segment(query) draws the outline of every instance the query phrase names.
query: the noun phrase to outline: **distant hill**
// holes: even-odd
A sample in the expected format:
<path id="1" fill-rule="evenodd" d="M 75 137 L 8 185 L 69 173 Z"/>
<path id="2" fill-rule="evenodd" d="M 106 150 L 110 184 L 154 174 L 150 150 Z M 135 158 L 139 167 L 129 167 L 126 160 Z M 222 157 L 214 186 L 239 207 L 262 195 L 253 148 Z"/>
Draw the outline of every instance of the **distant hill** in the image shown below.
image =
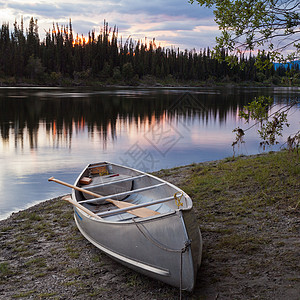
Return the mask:
<path id="1" fill-rule="evenodd" d="M 297 66 L 300 70 L 300 60 L 296 60 L 298 61 L 295 61 L 283 64 L 284 63 L 274 63 L 274 66 L 275 70 L 278 68 L 283 66 L 286 70 L 288 67 L 289 66 L 295 66 L 297 69 Z"/>

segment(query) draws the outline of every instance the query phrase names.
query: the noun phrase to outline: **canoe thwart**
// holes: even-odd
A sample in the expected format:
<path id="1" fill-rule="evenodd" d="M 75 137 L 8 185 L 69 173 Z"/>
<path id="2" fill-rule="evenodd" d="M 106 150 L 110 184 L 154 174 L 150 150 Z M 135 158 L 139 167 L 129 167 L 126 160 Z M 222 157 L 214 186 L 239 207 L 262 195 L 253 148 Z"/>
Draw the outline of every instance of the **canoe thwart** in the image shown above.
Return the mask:
<path id="1" fill-rule="evenodd" d="M 123 183 L 125 182 L 134 180 L 142 178 L 146 176 L 145 174 L 142 175 L 134 176 L 117 180 L 109 181 L 104 183 L 92 185 L 85 187 L 84 188 L 84 189 L 97 188 L 106 186 L 118 183 Z"/>
<path id="2" fill-rule="evenodd" d="M 122 196 L 131 195 L 129 194 L 137 193 L 149 190 L 155 188 L 165 185 L 167 184 L 165 183 L 160 183 L 155 185 L 149 186 L 148 186 L 141 188 L 133 190 L 110 195 L 99 197 L 93 199 L 83 200 L 79 202 L 82 203 L 90 203 L 95 202 L 100 200 L 104 200 L 115 197 Z"/>
<path id="3" fill-rule="evenodd" d="M 102 196 L 98 194 L 81 188 L 62 181 L 54 178 L 55 177 L 50 177 L 47 181 L 52 181 L 66 186 L 71 188 L 93 196 L 99 198 L 103 197 Z M 134 215 L 138 217 L 145 218 L 157 215 L 159 213 L 145 207 L 144 208 L 140 208 L 133 211 L 134 212 L 127 211 Z M 134 204 L 122 201 L 115 200 L 105 198 L 106 201 L 111 203 L 120 208 L 128 207 L 132 207 L 135 205 Z M 76 203 L 80 204 L 77 202 L 76 202 Z"/>
<path id="4" fill-rule="evenodd" d="M 164 198 L 149 202 L 136 205 L 134 207 L 118 209 L 113 210 L 104 212 L 97 213 L 98 216 L 103 217 L 109 216 L 122 213 L 124 212 L 128 212 L 132 211 L 136 209 L 145 207 L 158 204 L 163 203 L 170 201 L 174 199 L 175 198 L 171 196 L 171 197 Z"/>

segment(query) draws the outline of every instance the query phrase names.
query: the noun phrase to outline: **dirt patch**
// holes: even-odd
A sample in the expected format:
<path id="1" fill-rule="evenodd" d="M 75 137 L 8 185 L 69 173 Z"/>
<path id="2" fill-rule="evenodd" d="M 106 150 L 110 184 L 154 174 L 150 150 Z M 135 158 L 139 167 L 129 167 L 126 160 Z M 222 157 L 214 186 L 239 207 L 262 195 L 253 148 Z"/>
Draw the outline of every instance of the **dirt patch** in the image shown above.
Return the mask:
<path id="1" fill-rule="evenodd" d="M 72 207 L 59 198 L 49 200 L 23 211 L 14 214 L 9 218 L 0 222 L 0 299 L 175 299 L 179 299 L 179 290 L 134 272 L 113 261 L 83 238 L 74 224 Z M 276 204 L 253 207 L 249 210 L 230 202 L 220 203 L 218 196 L 206 203 L 197 198 L 196 192 L 190 191 L 195 197 L 195 208 L 204 243 L 202 264 L 198 274 L 196 287 L 193 293 L 183 293 L 183 299 L 299 299 L 300 289 L 300 272 L 299 209 L 295 207 L 289 210 Z M 202 172 L 207 165 L 198 164 L 170 170 L 163 170 L 155 174 L 177 185 L 190 189 L 190 183 L 196 172 Z M 213 173 L 220 163 L 214 162 L 209 167 Z M 235 190 L 234 195 L 239 195 L 243 191 Z M 216 190 L 220 189 L 214 184 Z"/>

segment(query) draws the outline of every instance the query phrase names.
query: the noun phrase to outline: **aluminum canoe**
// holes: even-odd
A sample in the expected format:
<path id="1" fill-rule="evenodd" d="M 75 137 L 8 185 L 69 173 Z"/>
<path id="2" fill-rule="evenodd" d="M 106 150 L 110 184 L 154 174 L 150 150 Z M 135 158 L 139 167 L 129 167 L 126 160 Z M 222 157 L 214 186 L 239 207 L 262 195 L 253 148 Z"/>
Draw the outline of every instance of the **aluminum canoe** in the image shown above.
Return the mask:
<path id="1" fill-rule="evenodd" d="M 74 216 L 77 227 L 85 238 L 108 255 L 129 268 L 148 276 L 187 291 L 192 291 L 194 288 L 198 269 L 201 263 L 202 247 L 202 240 L 200 230 L 193 211 L 193 203 L 189 196 L 182 190 L 170 183 L 154 176 L 134 169 L 108 162 L 102 162 L 94 164 L 89 164 L 77 178 L 74 185 L 94 193 L 100 194 L 102 197 L 95 197 L 78 190 L 72 189 L 72 199 L 93 213 L 89 214 L 78 206 L 74 206 Z M 130 208 L 120 208 L 108 202 L 109 199 L 117 200 L 122 202 L 131 203 Z M 144 207 L 152 216 L 136 216 L 135 207 Z"/>

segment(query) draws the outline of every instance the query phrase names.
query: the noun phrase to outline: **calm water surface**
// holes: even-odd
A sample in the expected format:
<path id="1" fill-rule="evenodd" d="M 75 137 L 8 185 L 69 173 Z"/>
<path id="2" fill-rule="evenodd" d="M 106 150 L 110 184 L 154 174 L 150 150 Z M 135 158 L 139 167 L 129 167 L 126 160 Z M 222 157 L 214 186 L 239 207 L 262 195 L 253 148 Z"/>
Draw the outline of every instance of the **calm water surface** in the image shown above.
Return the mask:
<path id="1" fill-rule="evenodd" d="M 90 162 L 109 161 L 122 164 L 146 171 L 151 171 L 199 162 L 219 159 L 234 155 L 231 146 L 234 137 L 233 129 L 238 126 L 248 128 L 238 118 L 238 111 L 256 96 L 269 95 L 274 99 L 275 109 L 284 106 L 289 100 L 300 97 L 300 89 L 276 88 L 251 88 L 231 89 L 227 88 L 175 89 L 168 88 L 160 89 L 87 89 L 81 88 L 73 89 L 51 88 L 0 88 L 0 219 L 7 217 L 10 213 L 30 206 L 38 202 L 71 192 L 68 188 L 46 181 L 51 176 L 73 183 L 79 172 Z M 237 150 L 237 154 L 253 154 L 261 152 L 255 128 L 247 133 L 245 146 Z M 289 113 L 290 120 L 293 125 L 285 132 L 283 140 L 289 134 L 296 132 L 299 127 L 300 113 L 299 106 Z M 270 150 L 279 149 L 275 147 Z"/>

